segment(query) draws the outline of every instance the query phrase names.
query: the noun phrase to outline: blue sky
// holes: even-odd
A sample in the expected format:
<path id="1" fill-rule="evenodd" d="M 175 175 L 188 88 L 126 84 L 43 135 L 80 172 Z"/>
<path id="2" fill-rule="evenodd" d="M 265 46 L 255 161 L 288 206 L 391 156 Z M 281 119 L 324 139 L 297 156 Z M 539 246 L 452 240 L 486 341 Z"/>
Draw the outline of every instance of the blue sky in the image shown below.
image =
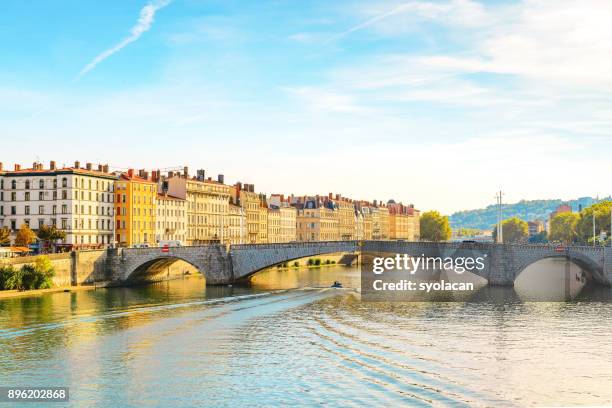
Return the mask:
<path id="1" fill-rule="evenodd" d="M 162 0 L 154 1 L 3 1 L 0 17 L 0 159 L 6 166 L 37 160 L 109 162 L 113 167 L 157 168 L 185 165 L 227 175 L 225 180 L 251 182 L 262 192 L 307 194 L 336 192 L 362 199 L 394 199 L 445 212 L 484 206 L 494 201 L 494 191 L 504 188 L 507 200 L 610 195 L 607 179 L 610 169 L 612 118 L 612 27 L 609 23 L 612 5 L 605 1 L 470 1 L 234 1 Z"/>

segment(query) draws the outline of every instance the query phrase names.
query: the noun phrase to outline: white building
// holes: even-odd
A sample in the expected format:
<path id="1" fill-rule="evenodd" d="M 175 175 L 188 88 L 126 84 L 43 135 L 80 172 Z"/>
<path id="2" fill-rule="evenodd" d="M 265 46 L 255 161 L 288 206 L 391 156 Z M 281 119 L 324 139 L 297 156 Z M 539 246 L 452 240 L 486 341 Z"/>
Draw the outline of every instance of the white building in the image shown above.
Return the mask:
<path id="1" fill-rule="evenodd" d="M 166 194 L 158 194 L 157 199 L 156 234 L 156 241 L 179 241 L 184 245 L 186 244 L 187 232 L 187 201 L 183 199 Z"/>
<path id="2" fill-rule="evenodd" d="M 13 171 L 3 171 L 0 163 L 0 228 L 7 227 L 12 231 L 12 238 L 23 223 L 36 230 L 43 225 L 52 225 L 65 232 L 67 236 L 61 244 L 69 248 L 97 248 L 104 247 L 112 243 L 114 234 L 113 193 L 113 184 L 117 177 L 108 172 L 108 165 L 98 165 L 95 170 L 90 162 L 82 169 L 78 161 L 71 167 L 57 168 L 53 160 L 48 169 L 44 169 L 42 163 L 34 163 L 32 168 L 23 169 L 17 163 Z"/>

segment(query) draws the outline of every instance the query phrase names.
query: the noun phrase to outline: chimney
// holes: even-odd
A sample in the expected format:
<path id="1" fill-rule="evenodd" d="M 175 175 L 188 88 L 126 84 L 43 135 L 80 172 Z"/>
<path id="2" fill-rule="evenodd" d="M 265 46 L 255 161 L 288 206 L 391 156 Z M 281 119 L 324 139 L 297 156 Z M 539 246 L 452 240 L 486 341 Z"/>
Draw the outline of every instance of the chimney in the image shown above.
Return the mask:
<path id="1" fill-rule="evenodd" d="M 250 184 L 250 192 L 254 192 L 255 188 L 254 184 Z"/>
<path id="2" fill-rule="evenodd" d="M 240 191 L 242 188 L 242 184 L 241 182 L 237 182 L 235 185 L 238 191 Z"/>
<path id="3" fill-rule="evenodd" d="M 333 199 L 333 193 L 329 192 L 331 193 L 328 193 L 328 197 L 330 200 Z"/>
<path id="4" fill-rule="evenodd" d="M 224 183 L 224 176 L 223 174 L 219 174 L 218 177 L 218 182 L 222 184 Z"/>
<path id="5" fill-rule="evenodd" d="M 131 179 L 132 178 L 134 174 L 134 170 L 132 169 L 128 169 L 128 175 Z"/>
<path id="6" fill-rule="evenodd" d="M 56 162 L 54 161 L 50 161 L 50 168 L 51 170 L 55 170 L 56 168 Z"/>
<path id="7" fill-rule="evenodd" d="M 341 199 L 341 195 L 340 194 L 336 194 L 336 200 L 340 201 Z"/>
<path id="8" fill-rule="evenodd" d="M 110 165 L 106 164 L 104 166 L 103 164 L 102 171 L 105 173 L 109 173 L 109 166 Z"/>
<path id="9" fill-rule="evenodd" d="M 92 163 L 86 163 L 86 169 L 90 171 L 91 169 L 92 171 Z"/>
<path id="10" fill-rule="evenodd" d="M 170 178 L 174 177 L 174 172 L 170 171 L 168 171 L 168 178 Z"/>
<path id="11" fill-rule="evenodd" d="M 3 169 L 3 164 L 4 163 L 0 162 L 0 173 Z"/>
<path id="12" fill-rule="evenodd" d="M 17 171 L 19 171 L 21 168 L 20 164 L 15 164 L 14 166 L 14 170 Z"/>
<path id="13" fill-rule="evenodd" d="M 189 174 L 188 168 L 186 165 L 183 169 L 183 174 L 185 178 L 188 178 Z"/>
<path id="14" fill-rule="evenodd" d="M 100 164 L 98 164 L 97 170 L 98 172 L 102 172 L 102 170 L 103 166 Z"/>
<path id="15" fill-rule="evenodd" d="M 156 170 L 152 170 L 152 174 L 151 172 L 152 178 L 151 176 L 152 181 L 157 182 L 158 180 L 158 171 Z"/>
<path id="16" fill-rule="evenodd" d="M 74 166 L 77 170 L 78 169 L 80 168 L 80 163 L 79 161 L 75 161 Z"/>
<path id="17" fill-rule="evenodd" d="M 196 172 L 196 176 L 197 180 L 202 181 L 206 180 L 205 179 L 205 170 L 203 169 L 198 169 Z"/>
<path id="18" fill-rule="evenodd" d="M 146 178 L 145 175 L 145 171 L 144 169 L 140 169 L 138 173 L 138 176 L 142 178 Z"/>

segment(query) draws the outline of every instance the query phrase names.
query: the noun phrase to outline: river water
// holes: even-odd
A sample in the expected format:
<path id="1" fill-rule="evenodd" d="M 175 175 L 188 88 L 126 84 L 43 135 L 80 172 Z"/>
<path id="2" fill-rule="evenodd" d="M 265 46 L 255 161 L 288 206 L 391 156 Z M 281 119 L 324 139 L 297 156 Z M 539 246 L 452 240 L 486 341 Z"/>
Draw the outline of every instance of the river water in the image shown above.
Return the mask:
<path id="1" fill-rule="evenodd" d="M 512 288 L 483 288 L 476 301 L 436 303 L 369 303 L 359 301 L 359 269 L 337 266 L 319 268 L 263 271 L 255 276 L 250 287 L 206 288 L 204 280 L 196 277 L 131 288 L 104 289 L 0 300 L 0 386 L 70 386 L 70 406 L 86 407 L 297 406 L 318 405 L 337 406 L 521 406 L 612 405 L 612 303 L 609 289 L 590 290 L 569 302 L 527 302 Z M 326 288 L 335 280 L 342 281 L 346 289 Z"/>

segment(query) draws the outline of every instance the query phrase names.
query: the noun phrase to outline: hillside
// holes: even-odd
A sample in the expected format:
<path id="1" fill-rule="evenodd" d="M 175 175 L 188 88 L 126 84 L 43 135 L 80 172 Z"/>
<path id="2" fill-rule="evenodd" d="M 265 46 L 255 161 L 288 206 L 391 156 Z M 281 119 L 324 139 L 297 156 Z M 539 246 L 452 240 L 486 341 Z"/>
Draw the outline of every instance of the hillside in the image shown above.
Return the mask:
<path id="1" fill-rule="evenodd" d="M 583 197 L 574 200 L 566 201 L 557 199 L 547 200 L 523 200 L 517 203 L 503 205 L 503 217 L 504 219 L 516 216 L 526 221 L 538 219 L 543 220 L 547 220 L 550 213 L 561 204 L 569 204 L 574 211 L 578 211 L 580 205 L 583 208 L 591 205 L 597 201 L 594 197 Z M 450 220 L 452 228 L 467 228 L 490 229 L 497 223 L 497 205 L 492 204 L 483 209 L 461 211 L 455 213 L 450 216 Z"/>

